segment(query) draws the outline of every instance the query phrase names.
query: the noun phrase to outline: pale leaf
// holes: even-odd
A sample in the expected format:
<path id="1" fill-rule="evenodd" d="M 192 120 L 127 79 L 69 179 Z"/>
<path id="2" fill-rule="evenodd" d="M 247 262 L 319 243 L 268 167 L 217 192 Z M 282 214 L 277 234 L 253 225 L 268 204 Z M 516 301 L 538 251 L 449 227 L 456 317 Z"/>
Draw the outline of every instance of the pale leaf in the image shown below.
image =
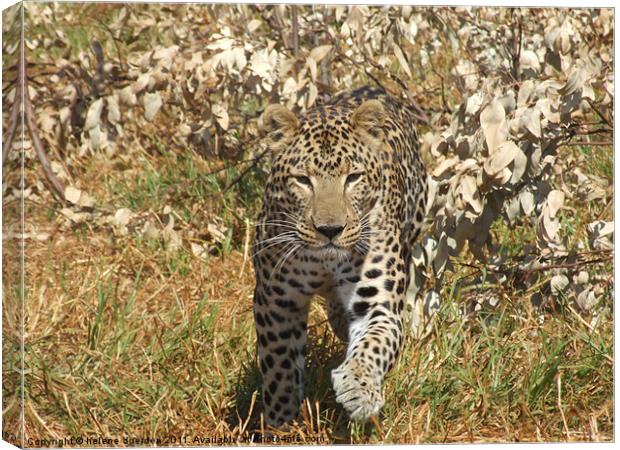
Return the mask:
<path id="1" fill-rule="evenodd" d="M 565 196 L 564 192 L 557 190 L 552 190 L 549 194 L 547 199 L 547 203 L 549 210 L 549 214 L 551 218 L 555 218 L 556 214 L 563 205 L 564 204 Z"/>
<path id="2" fill-rule="evenodd" d="M 399 46 L 395 43 L 394 43 L 393 47 L 394 53 L 398 60 L 400 65 L 409 77 L 412 78 L 412 74 L 407 61 L 402 51 Z"/>
<path id="3" fill-rule="evenodd" d="M 540 62 L 535 52 L 531 50 L 523 50 L 521 54 L 519 62 L 521 69 L 528 69 L 533 71 L 537 73 L 540 72 L 541 68 Z"/>
<path id="4" fill-rule="evenodd" d="M 223 130 L 227 130 L 229 125 L 229 118 L 226 106 L 222 104 L 216 104 L 212 106 L 212 111 L 218 123 Z"/>
<path id="5" fill-rule="evenodd" d="M 162 105 L 162 100 L 159 92 L 151 93 L 146 92 L 143 99 L 145 111 L 145 117 L 148 121 L 152 121 Z"/>
<path id="6" fill-rule="evenodd" d="M 316 47 L 310 51 L 310 56 L 316 63 L 320 63 L 323 58 L 330 52 L 333 46 L 331 45 L 324 45 Z"/>
<path id="7" fill-rule="evenodd" d="M 488 175 L 493 176 L 500 174 L 514 159 L 520 150 L 513 141 L 506 141 L 498 147 L 494 153 L 484 162 L 484 170 Z M 504 173 L 501 177 L 505 177 Z"/>
<path id="8" fill-rule="evenodd" d="M 560 274 L 552 277 L 551 282 L 550 280 L 550 285 L 552 293 L 557 295 L 558 294 L 563 291 L 568 286 L 569 282 L 568 278 L 564 275 Z"/>
<path id="9" fill-rule="evenodd" d="M 500 102 L 496 98 L 480 113 L 480 121 L 488 148 L 489 154 L 492 154 L 497 147 L 507 139 L 508 133 L 508 128 L 506 120 L 506 116 L 504 108 Z"/>
<path id="10" fill-rule="evenodd" d="M 565 95 L 569 95 L 582 88 L 584 83 L 586 79 L 586 71 L 582 68 L 575 68 L 570 74 L 565 84 L 559 91 L 560 94 Z"/>
<path id="11" fill-rule="evenodd" d="M 94 127 L 100 123 L 100 118 L 103 106 L 103 100 L 104 99 L 100 98 L 93 102 L 90 106 L 87 113 L 86 118 L 84 125 L 84 129 L 87 130 Z"/>
<path id="12" fill-rule="evenodd" d="M 122 208 L 117 210 L 114 216 L 115 223 L 119 226 L 127 226 L 132 218 L 133 214 L 131 210 L 126 208 Z"/>

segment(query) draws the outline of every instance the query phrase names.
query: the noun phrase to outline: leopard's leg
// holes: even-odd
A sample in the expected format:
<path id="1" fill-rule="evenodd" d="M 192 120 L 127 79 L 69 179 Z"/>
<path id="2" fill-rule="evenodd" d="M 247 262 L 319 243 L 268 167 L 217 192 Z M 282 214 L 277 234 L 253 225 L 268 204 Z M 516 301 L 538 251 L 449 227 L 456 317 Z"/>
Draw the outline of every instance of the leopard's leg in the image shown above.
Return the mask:
<path id="1" fill-rule="evenodd" d="M 259 364 L 263 379 L 263 397 L 265 424 L 277 427 L 289 422 L 297 417 L 303 397 L 303 375 L 305 360 L 308 310 L 311 296 L 298 287 L 293 287 L 281 276 L 277 275 L 266 284 L 258 274 L 254 298 L 254 315 L 257 332 Z"/>
<path id="2" fill-rule="evenodd" d="M 345 360 L 338 368 L 332 371 L 332 381 L 337 401 L 343 405 L 353 420 L 365 421 L 371 416 L 377 414 L 383 405 L 382 385 L 385 375 L 393 366 L 399 353 L 403 340 L 403 313 L 408 270 L 403 257 L 383 249 L 369 254 L 361 271 L 361 278 L 354 286 L 347 308 L 352 316 L 349 332 L 349 343 Z"/>
<path id="3" fill-rule="evenodd" d="M 326 305 L 329 322 L 335 335 L 343 342 L 348 342 L 349 325 L 350 319 L 349 314 L 346 308 L 337 296 L 332 296 L 326 299 Z"/>

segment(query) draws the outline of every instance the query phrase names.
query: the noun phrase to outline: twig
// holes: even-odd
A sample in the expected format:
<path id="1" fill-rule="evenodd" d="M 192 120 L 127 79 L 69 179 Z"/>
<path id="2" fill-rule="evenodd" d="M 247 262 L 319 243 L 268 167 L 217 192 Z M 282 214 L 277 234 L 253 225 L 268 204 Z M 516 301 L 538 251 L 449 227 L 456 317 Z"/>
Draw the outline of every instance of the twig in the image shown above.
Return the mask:
<path id="1" fill-rule="evenodd" d="M 120 48 L 118 44 L 118 40 L 113 32 L 105 22 L 98 18 L 93 19 L 101 26 L 110 34 L 111 38 L 116 50 L 119 61 L 121 71 L 126 71 L 126 65 L 122 56 Z"/>
<path id="2" fill-rule="evenodd" d="M 445 82 L 444 78 L 438 71 L 433 68 L 432 71 L 440 78 L 441 82 L 441 100 L 442 98 L 443 108 L 444 112 L 452 113 L 452 110 L 448 104 L 445 94 Z"/>
<path id="3" fill-rule="evenodd" d="M 611 200 L 607 202 L 607 204 L 601 212 L 602 213 L 599 213 L 596 219 L 599 220 L 608 212 L 610 208 L 613 204 L 613 197 Z"/>
<path id="4" fill-rule="evenodd" d="M 605 133 L 613 134 L 613 128 L 605 128 L 583 129 L 583 127 L 590 126 L 600 126 L 605 125 L 600 122 L 588 123 L 590 124 L 583 123 L 579 124 L 575 124 L 571 126 L 571 130 L 574 135 L 582 135 L 603 134 L 607 134 Z"/>
<path id="5" fill-rule="evenodd" d="M 278 8 L 273 8 L 274 13 L 265 18 L 265 14 L 262 14 L 264 20 L 270 25 L 272 29 L 274 29 L 278 32 L 283 43 L 283 47 L 288 49 L 289 45 L 289 40 L 287 35 L 284 31 L 285 27 L 282 20 Z"/>
<path id="6" fill-rule="evenodd" d="M 563 423 L 567 441 L 571 438 L 570 437 L 568 425 L 562 408 L 561 399 L 561 371 L 559 371 L 557 377 L 557 384 L 558 396 L 557 403 Z"/>
<path id="7" fill-rule="evenodd" d="M 408 104 L 417 112 L 413 112 L 414 118 L 426 126 L 430 125 L 430 120 L 416 102 L 407 95 Z M 389 92 L 382 83 L 375 77 L 369 71 L 363 64 L 356 61 L 337 48 L 338 55 L 348 60 L 356 66 L 362 67 L 366 75 L 370 78 L 382 89 L 387 92 Z M 406 95 L 408 90 L 404 82 L 394 75 L 388 72 L 388 75 L 398 83 Z M 364 63 L 368 64 L 379 70 L 383 70 L 379 65 L 368 59 L 367 55 L 364 54 Z"/>
<path id="8" fill-rule="evenodd" d="M 265 156 L 269 149 L 266 149 L 258 155 L 249 166 L 240 173 L 232 182 L 227 185 L 221 193 L 222 195 L 229 191 L 232 187 L 242 180 L 251 170 L 255 168 L 260 160 Z"/>
<path id="9" fill-rule="evenodd" d="M 579 267 L 586 265 L 601 263 L 609 261 L 613 259 L 613 255 L 609 255 L 604 257 L 596 259 L 571 263 L 548 264 L 543 266 L 525 269 L 520 268 L 515 266 L 506 268 L 505 269 L 501 268 L 496 269 L 488 266 L 485 271 L 502 274 L 516 273 L 525 274 L 539 272 L 556 269 L 569 269 Z M 483 271 L 479 267 L 473 264 L 458 261 L 454 261 L 455 264 L 475 269 L 479 272 Z M 583 254 L 600 253 L 612 253 L 612 250 L 602 250 L 598 251 L 586 252 Z"/>
<path id="10" fill-rule="evenodd" d="M 613 145 L 613 141 L 582 141 L 578 142 L 569 142 L 564 145 L 573 146 L 609 146 Z"/>
<path id="11" fill-rule="evenodd" d="M 513 35 L 512 61 L 512 72 L 513 79 L 519 82 L 520 80 L 520 60 L 522 41 L 522 36 L 523 32 L 522 27 L 522 18 L 518 18 L 518 32 Z M 514 10 L 512 10 L 512 14 L 514 15 Z"/>
<path id="12" fill-rule="evenodd" d="M 296 59 L 299 53 L 299 29 L 297 13 L 297 6 L 293 5 L 291 10 L 292 14 L 291 21 L 292 19 L 292 39 L 293 53 Z"/>
<path id="13" fill-rule="evenodd" d="M 12 141 L 17 128 L 18 120 L 21 110 L 22 84 L 21 79 L 21 72 L 19 72 L 16 93 L 11 113 L 9 119 L 6 138 L 3 144 L 2 151 L 2 166 L 5 163 L 9 150 L 12 145 Z"/>
<path id="14" fill-rule="evenodd" d="M 613 124 L 599 109 L 592 100 L 588 98 L 587 100 L 589 104 L 592 108 L 597 114 L 609 127 L 613 129 Z"/>
<path id="15" fill-rule="evenodd" d="M 385 436 L 379 423 L 377 419 L 373 414 L 371 417 L 370 415 L 370 419 L 379 433 L 383 441 L 385 441 Z"/>
<path id="16" fill-rule="evenodd" d="M 245 221 L 246 229 L 244 247 L 243 259 L 241 267 L 238 278 L 240 279 L 243 275 L 245 268 L 249 255 L 250 244 L 251 234 L 251 228 L 249 219 L 246 218 Z"/>
<path id="17" fill-rule="evenodd" d="M 28 83 L 25 62 L 25 58 L 23 54 L 23 42 L 20 51 L 20 58 L 19 69 L 23 93 L 24 111 L 25 121 L 30 131 L 32 142 L 46 177 L 51 186 L 54 193 L 63 201 L 65 201 L 65 188 L 63 184 L 54 174 L 51 168 L 50 163 L 41 140 L 38 134 L 33 111 L 28 91 Z"/>
<path id="18" fill-rule="evenodd" d="M 576 311 L 575 310 L 570 304 L 565 305 L 567 306 L 569 310 L 575 317 L 579 321 L 592 333 L 594 332 L 594 328 Z M 602 354 L 607 360 L 613 363 L 613 359 L 608 356 L 609 355 Z"/>
<path id="19" fill-rule="evenodd" d="M 595 264 L 609 261 L 613 259 L 613 255 L 609 255 L 609 256 L 602 258 L 591 260 L 573 263 L 559 264 L 549 264 L 544 266 L 528 269 L 516 269 L 523 273 L 533 273 L 537 272 L 550 270 L 555 269 L 567 269 L 579 267 L 586 265 Z"/>
<path id="20" fill-rule="evenodd" d="M 216 174 L 229 169 L 233 167 L 236 167 L 243 164 L 255 161 L 256 157 L 252 158 L 246 159 L 236 161 L 232 164 L 216 169 L 209 171 L 203 175 L 208 176 Z M 242 142 L 242 145 L 248 145 L 248 143 L 246 142 Z M 248 141 L 252 143 L 252 140 Z"/>

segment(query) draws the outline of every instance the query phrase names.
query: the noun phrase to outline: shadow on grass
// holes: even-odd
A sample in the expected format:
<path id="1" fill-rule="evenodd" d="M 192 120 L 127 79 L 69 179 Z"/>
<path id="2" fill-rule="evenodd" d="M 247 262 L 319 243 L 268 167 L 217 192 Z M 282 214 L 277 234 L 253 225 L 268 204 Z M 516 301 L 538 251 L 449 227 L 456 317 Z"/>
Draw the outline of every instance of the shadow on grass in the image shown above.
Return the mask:
<path id="1" fill-rule="evenodd" d="M 304 404 L 298 418 L 298 425 L 305 435 L 324 435 L 327 429 L 330 440 L 329 444 L 350 444 L 353 437 L 347 414 L 335 399 L 331 384 L 331 372 L 343 361 L 346 350 L 346 345 L 337 340 L 328 327 L 310 327 L 307 352 L 304 388 Z M 235 402 L 228 410 L 226 422 L 231 429 L 241 430 L 246 423 L 245 430 L 248 434 L 260 433 L 263 407 L 261 390 L 262 378 L 254 354 L 247 354 L 234 387 Z M 354 433 L 357 439 L 372 435 L 374 426 L 366 426 Z M 293 426 L 290 430 L 293 434 L 298 427 Z"/>

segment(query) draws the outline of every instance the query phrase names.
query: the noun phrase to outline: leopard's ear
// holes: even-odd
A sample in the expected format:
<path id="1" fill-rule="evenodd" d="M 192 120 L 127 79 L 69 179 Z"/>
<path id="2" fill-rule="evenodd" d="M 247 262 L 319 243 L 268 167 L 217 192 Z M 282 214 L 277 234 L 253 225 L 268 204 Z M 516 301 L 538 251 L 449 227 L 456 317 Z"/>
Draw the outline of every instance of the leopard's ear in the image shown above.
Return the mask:
<path id="1" fill-rule="evenodd" d="M 298 119 L 292 112 L 282 105 L 275 104 L 267 106 L 260 119 L 259 126 L 266 135 L 266 142 L 271 152 L 276 153 L 283 149 L 289 144 L 299 125 Z"/>
<path id="2" fill-rule="evenodd" d="M 362 134 L 366 134 L 375 139 L 382 140 L 383 136 L 383 127 L 386 117 L 386 112 L 382 103 L 377 100 L 367 100 L 360 105 L 354 112 L 351 117 L 351 124 L 354 129 Z"/>

